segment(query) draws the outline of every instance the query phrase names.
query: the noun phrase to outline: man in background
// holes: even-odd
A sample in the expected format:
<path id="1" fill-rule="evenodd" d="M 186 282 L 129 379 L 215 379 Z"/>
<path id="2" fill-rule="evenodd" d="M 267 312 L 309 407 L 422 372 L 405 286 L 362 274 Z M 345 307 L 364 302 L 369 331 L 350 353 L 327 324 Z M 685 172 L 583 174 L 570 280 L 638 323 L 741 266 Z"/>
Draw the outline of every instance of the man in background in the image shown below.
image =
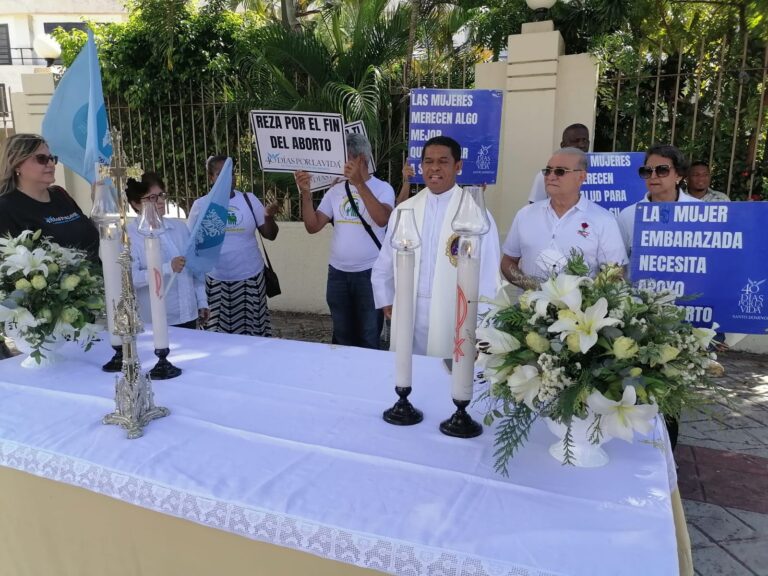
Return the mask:
<path id="1" fill-rule="evenodd" d="M 395 200 L 394 191 L 390 185 L 369 173 L 372 153 L 369 141 L 363 134 L 346 134 L 347 162 L 344 168 L 346 180 L 335 184 L 326 192 L 316 211 L 313 206 L 310 185 L 310 174 L 301 170 L 294 175 L 301 194 L 303 222 L 308 233 L 314 234 L 333 222 L 333 234 L 329 260 L 326 299 L 330 310 L 333 324 L 333 343 L 378 349 L 383 325 L 382 313 L 374 304 L 371 282 L 371 269 L 378 256 L 386 225 Z"/>
<path id="2" fill-rule="evenodd" d="M 727 202 L 731 199 L 724 193 L 714 190 L 710 187 L 711 181 L 711 175 L 708 163 L 700 160 L 691 163 L 686 181 L 687 181 L 687 193 L 692 196 L 704 202 Z"/>
<path id="3" fill-rule="evenodd" d="M 590 140 L 589 130 L 584 124 L 577 123 L 567 126 L 562 134 L 562 139 L 560 144 L 560 148 L 576 148 L 585 153 L 589 152 Z M 547 199 L 548 195 L 546 190 L 544 176 L 539 170 L 534 179 L 530 194 L 528 199 L 530 203 Z"/>

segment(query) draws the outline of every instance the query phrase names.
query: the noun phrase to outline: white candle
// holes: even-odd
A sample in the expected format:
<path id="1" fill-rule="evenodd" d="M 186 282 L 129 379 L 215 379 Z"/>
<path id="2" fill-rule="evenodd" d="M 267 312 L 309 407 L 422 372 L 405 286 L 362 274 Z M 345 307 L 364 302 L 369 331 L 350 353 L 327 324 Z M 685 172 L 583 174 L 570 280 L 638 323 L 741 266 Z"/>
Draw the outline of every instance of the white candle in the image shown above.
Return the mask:
<path id="1" fill-rule="evenodd" d="M 121 295 L 121 270 L 118 260 L 121 248 L 120 231 L 116 225 L 109 225 L 101 233 L 99 249 L 103 273 L 105 293 L 105 304 L 107 316 L 107 326 L 111 346 L 122 346 L 122 338 L 115 334 L 114 309 Z"/>
<path id="2" fill-rule="evenodd" d="M 396 256 L 396 269 L 397 277 L 396 286 L 395 305 L 397 313 L 395 324 L 395 335 L 396 375 L 395 386 L 403 388 L 410 388 L 412 384 L 412 360 L 414 317 L 414 281 L 415 253 L 411 251 L 402 251 L 398 250 Z"/>
<path id="3" fill-rule="evenodd" d="M 475 356 L 475 348 L 480 272 L 479 247 L 479 239 L 470 240 L 465 238 L 459 238 L 460 246 L 457 267 L 457 296 L 452 373 L 452 398 L 461 401 L 471 401 L 473 393 L 473 387 Z M 475 249 L 475 254 L 470 250 L 463 256 L 461 246 L 462 242 L 471 242 L 470 248 Z"/>
<path id="4" fill-rule="evenodd" d="M 150 296 L 151 317 L 153 330 L 154 346 L 156 350 L 169 348 L 168 328 L 164 292 L 164 282 L 162 270 L 162 259 L 159 238 L 145 236 L 145 246 L 147 261 L 147 271 Z"/>

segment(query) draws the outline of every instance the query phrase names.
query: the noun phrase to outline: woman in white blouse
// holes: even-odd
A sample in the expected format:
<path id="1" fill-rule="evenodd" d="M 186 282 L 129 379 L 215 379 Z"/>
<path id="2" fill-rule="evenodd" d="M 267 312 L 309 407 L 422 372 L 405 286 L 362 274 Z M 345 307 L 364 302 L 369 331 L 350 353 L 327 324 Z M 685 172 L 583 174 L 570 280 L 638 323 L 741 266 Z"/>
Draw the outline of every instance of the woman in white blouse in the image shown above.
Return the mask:
<path id="1" fill-rule="evenodd" d="M 198 322 L 205 323 L 209 315 L 204 278 L 200 275 L 194 275 L 185 268 L 186 261 L 183 255 L 189 240 L 189 231 L 184 221 L 164 218 L 166 232 L 159 236 L 163 263 L 162 271 L 167 285 L 173 272 L 178 274 L 170 288 L 166 298 L 166 308 L 168 324 L 173 326 L 193 329 L 197 328 Z M 131 246 L 133 283 L 137 291 L 137 300 L 141 320 L 146 323 L 151 321 L 147 263 L 144 238 L 138 231 L 138 217 L 128 224 Z M 141 182 L 129 177 L 126 188 L 126 197 L 137 214 L 141 214 L 142 202 L 155 202 L 159 214 L 165 214 L 165 187 L 162 179 L 155 173 L 149 172 L 142 175 Z"/>

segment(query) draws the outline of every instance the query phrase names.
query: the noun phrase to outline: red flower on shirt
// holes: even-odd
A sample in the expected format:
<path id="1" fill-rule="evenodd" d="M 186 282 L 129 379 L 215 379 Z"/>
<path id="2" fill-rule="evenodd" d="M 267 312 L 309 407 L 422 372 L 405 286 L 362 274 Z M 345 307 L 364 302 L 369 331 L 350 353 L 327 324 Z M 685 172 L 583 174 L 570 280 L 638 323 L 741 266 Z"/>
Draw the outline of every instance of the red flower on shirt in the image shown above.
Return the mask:
<path id="1" fill-rule="evenodd" d="M 582 222 L 581 225 L 581 229 L 577 231 L 578 234 L 585 238 L 587 238 L 590 234 L 589 229 L 588 231 L 589 225 L 587 222 Z"/>

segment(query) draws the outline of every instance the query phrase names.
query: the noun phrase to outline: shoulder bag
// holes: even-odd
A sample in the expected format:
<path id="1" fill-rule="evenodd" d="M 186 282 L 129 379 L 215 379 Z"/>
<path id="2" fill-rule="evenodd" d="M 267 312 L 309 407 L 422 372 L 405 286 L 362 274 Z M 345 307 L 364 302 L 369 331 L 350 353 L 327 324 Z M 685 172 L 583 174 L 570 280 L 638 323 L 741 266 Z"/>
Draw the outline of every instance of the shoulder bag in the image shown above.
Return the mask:
<path id="1" fill-rule="evenodd" d="M 261 241 L 262 248 L 266 262 L 263 272 L 265 280 L 265 288 L 268 299 L 281 294 L 281 290 L 279 280 L 277 275 L 272 267 L 261 233 L 258 227 L 258 223 L 256 219 L 253 207 L 247 193 L 242 193 L 247 204 L 254 218 L 256 226 L 256 231 Z"/>

